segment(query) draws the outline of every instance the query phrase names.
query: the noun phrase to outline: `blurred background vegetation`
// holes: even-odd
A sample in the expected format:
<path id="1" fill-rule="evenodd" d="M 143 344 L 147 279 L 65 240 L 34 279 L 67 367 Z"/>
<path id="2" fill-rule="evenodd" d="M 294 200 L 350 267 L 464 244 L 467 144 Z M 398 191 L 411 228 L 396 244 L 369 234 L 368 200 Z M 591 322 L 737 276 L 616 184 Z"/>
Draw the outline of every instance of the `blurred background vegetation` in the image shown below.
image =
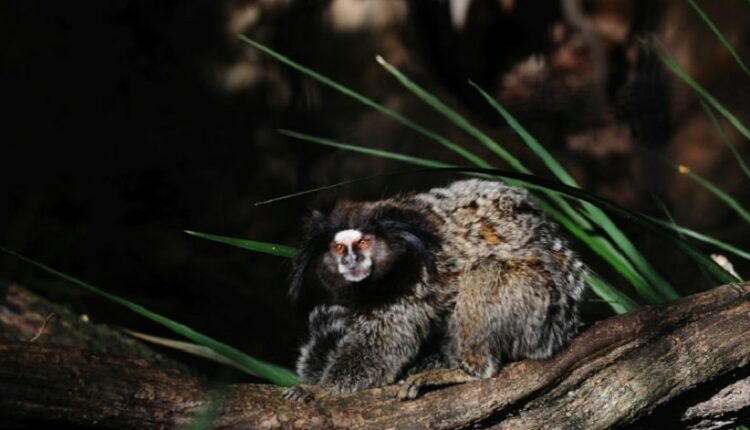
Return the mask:
<path id="1" fill-rule="evenodd" d="M 378 54 L 487 133 L 537 173 L 545 175 L 544 165 L 470 84 L 469 78 L 502 103 L 553 155 L 585 189 L 631 209 L 666 218 L 744 249 L 750 248 L 750 223 L 668 162 L 683 164 L 716 184 L 747 209 L 750 198 L 748 179 L 692 90 L 667 68 L 651 48 L 654 40 L 695 79 L 745 124 L 750 123 L 750 78 L 687 1 L 563 0 L 558 2 L 505 0 L 270 0 L 222 2 L 128 1 L 70 3 L 14 1 L 1 5 L 2 65 L 0 92 L 4 115 L 0 156 L 0 244 L 129 299 L 262 359 L 291 367 L 304 331 L 304 311 L 292 307 L 285 296 L 288 261 L 186 236 L 186 229 L 293 245 L 299 242 L 301 220 L 319 194 L 256 207 L 257 201 L 336 182 L 403 169 L 397 162 L 315 145 L 278 134 L 279 127 L 460 165 L 458 156 L 382 114 L 320 84 L 241 42 L 236 34 L 245 34 L 418 122 L 487 159 L 493 155 L 406 90 L 373 60 Z M 20 281 L 98 321 L 165 336 L 168 332 L 95 296 L 89 296 L 6 255 L 0 255 L 0 277 Z M 683 295 L 714 286 L 688 257 L 635 225 L 617 221 L 646 257 Z M 750 4 L 742 0 L 697 2 L 744 59 L 750 59 Z M 458 176 L 444 173 L 375 179 L 322 194 L 365 200 L 445 184 Z M 640 302 L 630 285 L 579 243 L 576 247 L 596 272 Z M 750 159 L 748 142 L 720 116 L 725 134 L 744 160 Z M 587 322 L 612 313 L 606 305 L 590 300 L 584 313 Z M 739 275 L 750 273 L 748 262 L 728 255 Z"/>

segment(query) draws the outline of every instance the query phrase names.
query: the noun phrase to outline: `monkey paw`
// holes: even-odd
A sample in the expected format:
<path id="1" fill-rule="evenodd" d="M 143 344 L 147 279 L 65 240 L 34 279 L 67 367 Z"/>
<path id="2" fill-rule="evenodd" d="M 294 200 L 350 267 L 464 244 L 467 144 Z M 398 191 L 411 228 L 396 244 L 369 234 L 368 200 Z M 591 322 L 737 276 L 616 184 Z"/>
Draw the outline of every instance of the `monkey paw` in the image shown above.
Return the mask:
<path id="1" fill-rule="evenodd" d="M 497 371 L 497 367 L 493 361 L 485 357 L 471 357 L 471 359 L 462 359 L 459 365 L 459 368 L 468 375 L 472 375 L 478 379 L 486 379 L 495 375 Z"/>
<path id="2" fill-rule="evenodd" d="M 422 374 L 418 374 L 414 375 L 411 375 L 404 380 L 400 382 L 400 386 L 399 390 L 397 394 L 397 398 L 402 401 L 414 399 L 419 395 L 420 388 L 425 385 L 424 384 L 421 378 Z"/>
<path id="3" fill-rule="evenodd" d="M 311 388 L 311 386 L 297 385 L 287 388 L 282 394 L 283 398 L 297 402 L 301 402 L 306 403 L 311 401 L 315 399 L 315 394 Z"/>

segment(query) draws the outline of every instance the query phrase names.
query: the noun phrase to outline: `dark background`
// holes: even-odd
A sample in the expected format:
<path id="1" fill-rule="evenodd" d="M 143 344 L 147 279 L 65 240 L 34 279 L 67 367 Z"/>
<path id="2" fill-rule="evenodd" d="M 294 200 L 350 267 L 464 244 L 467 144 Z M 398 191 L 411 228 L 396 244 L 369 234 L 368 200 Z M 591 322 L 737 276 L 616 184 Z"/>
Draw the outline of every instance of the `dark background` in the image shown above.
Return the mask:
<path id="1" fill-rule="evenodd" d="M 301 219 L 317 197 L 307 197 L 256 207 L 256 201 L 348 179 L 403 169 L 404 165 L 287 139 L 275 130 L 285 128 L 345 141 L 459 163 L 457 157 L 392 120 L 314 82 L 238 41 L 235 34 L 244 33 L 494 160 L 488 152 L 402 88 L 373 59 L 378 53 L 481 127 L 543 176 L 546 171 L 515 135 L 467 84 L 468 77 L 492 93 L 538 137 L 587 189 L 629 207 L 662 216 L 662 201 L 679 223 L 745 248 L 750 244 L 749 226 L 712 196 L 664 164 L 664 158 L 686 164 L 730 193 L 747 207 L 750 186 L 689 90 L 674 78 L 642 42 L 656 38 L 699 81 L 746 123 L 750 123 L 750 81 L 686 2 L 583 0 L 585 22 L 593 27 L 601 55 L 592 54 L 592 42 L 555 1 L 471 0 L 463 25 L 450 19 L 449 2 L 380 0 L 292 1 L 118 1 L 102 2 L 4 1 L 0 7 L 0 105 L 3 109 L 0 143 L 0 244 L 132 300 L 265 360 L 291 367 L 304 332 L 304 309 L 293 309 L 285 295 L 288 261 L 186 236 L 185 229 L 294 245 L 299 243 Z M 101 322 L 171 336 L 138 316 L 76 289 L 2 254 L 0 277 L 18 281 Z M 622 226 L 651 261 L 685 294 L 711 286 L 683 255 L 624 221 Z M 744 57 L 750 60 L 750 9 L 745 1 L 700 2 Z M 455 177 L 443 173 L 374 180 L 325 194 L 369 199 L 449 182 Z M 579 246 L 588 263 L 626 291 L 628 286 Z M 608 314 L 606 306 L 591 302 L 585 311 L 588 321 Z M 724 122 L 727 132 L 747 160 L 748 143 Z M 749 266 L 733 260 L 741 275 Z M 206 372 L 224 372 L 208 365 Z"/>

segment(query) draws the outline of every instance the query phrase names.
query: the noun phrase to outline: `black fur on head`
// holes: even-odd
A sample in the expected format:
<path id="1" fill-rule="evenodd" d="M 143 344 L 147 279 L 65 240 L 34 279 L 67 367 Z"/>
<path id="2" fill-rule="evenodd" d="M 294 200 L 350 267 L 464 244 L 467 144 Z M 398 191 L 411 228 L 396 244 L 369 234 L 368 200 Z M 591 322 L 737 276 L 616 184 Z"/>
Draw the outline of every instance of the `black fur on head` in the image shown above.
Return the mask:
<path id="1" fill-rule="evenodd" d="M 339 204 L 327 215 L 319 211 L 313 211 L 306 222 L 305 233 L 305 240 L 294 259 L 289 292 L 290 297 L 296 301 L 299 297 L 305 274 L 311 265 L 317 265 L 319 278 L 328 291 L 335 296 L 348 295 L 365 295 L 367 300 L 377 297 L 384 297 L 388 294 L 398 294 L 398 289 L 414 283 L 423 266 L 431 277 L 438 276 L 434 253 L 439 249 L 440 241 L 434 226 L 425 215 L 425 210 L 412 204 L 406 204 L 396 200 L 379 203 L 360 203 L 344 202 Z M 355 285 L 345 280 L 339 275 L 323 268 L 323 259 L 335 234 L 341 230 L 355 229 L 375 236 L 377 241 L 383 241 L 389 248 L 382 260 L 377 261 L 370 278 Z"/>

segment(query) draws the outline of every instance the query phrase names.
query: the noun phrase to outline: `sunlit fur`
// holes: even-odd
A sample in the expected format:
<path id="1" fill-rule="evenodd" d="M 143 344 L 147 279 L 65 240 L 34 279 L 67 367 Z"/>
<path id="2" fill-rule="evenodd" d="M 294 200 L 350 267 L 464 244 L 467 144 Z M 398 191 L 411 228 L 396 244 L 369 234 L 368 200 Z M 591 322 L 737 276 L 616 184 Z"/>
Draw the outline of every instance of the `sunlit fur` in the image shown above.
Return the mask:
<path id="1" fill-rule="evenodd" d="M 458 367 L 471 376 L 486 378 L 495 375 L 505 361 L 527 358 L 544 359 L 559 351 L 577 333 L 578 307 L 584 289 L 583 266 L 553 225 L 530 199 L 526 191 L 490 181 L 466 180 L 423 193 L 370 202 L 340 202 L 329 213 L 313 212 L 307 223 L 305 240 L 294 262 L 290 291 L 291 297 L 298 297 L 308 268 L 312 268 L 329 297 L 314 308 L 309 317 L 310 338 L 302 346 L 296 371 L 309 382 L 320 384 L 336 391 L 351 391 L 393 383 L 408 373 L 427 368 Z M 356 246 L 365 237 L 361 250 Z"/>

